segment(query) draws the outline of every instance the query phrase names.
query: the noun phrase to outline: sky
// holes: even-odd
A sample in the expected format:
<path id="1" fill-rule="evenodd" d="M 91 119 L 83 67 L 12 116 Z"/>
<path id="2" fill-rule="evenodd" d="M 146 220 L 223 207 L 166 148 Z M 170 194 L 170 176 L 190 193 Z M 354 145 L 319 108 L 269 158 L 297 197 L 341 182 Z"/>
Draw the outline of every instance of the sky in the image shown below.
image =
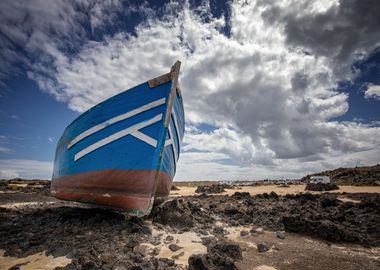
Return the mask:
<path id="1" fill-rule="evenodd" d="M 0 178 L 51 178 L 56 145 L 65 127 L 79 115 L 96 104 L 135 85 L 167 72 L 176 60 L 181 60 L 180 85 L 184 99 L 186 130 L 175 180 L 249 180 L 269 178 L 298 178 L 310 173 L 342 167 L 380 164 L 380 2 L 376 0 L 309 0 L 181 1 L 63 0 L 59 1 L 31 0 L 1 0 L 0 5 Z"/>

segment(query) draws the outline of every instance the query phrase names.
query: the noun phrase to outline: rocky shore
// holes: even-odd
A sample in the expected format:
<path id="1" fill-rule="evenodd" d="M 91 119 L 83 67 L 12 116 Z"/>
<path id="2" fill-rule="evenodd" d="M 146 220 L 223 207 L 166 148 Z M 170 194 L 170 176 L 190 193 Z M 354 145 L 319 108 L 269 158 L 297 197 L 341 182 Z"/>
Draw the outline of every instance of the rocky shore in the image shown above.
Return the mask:
<path id="1" fill-rule="evenodd" d="M 311 176 L 329 176 L 333 183 L 340 185 L 345 185 L 368 186 L 380 186 L 380 164 L 372 166 L 367 166 L 351 168 L 340 168 L 333 170 L 328 171 L 324 171 L 319 173 L 308 175 L 302 178 L 302 182 L 307 182 Z"/>
<path id="2" fill-rule="evenodd" d="M 312 194 L 308 193 L 280 195 L 274 192 L 259 194 L 253 196 L 246 192 L 235 191 L 232 195 L 208 195 L 204 192 L 199 195 L 171 198 L 154 208 L 151 214 L 144 218 L 127 218 L 122 214 L 103 209 L 94 208 L 74 203 L 62 202 L 50 197 L 46 193 L 49 186 L 39 183 L 39 187 L 19 186 L 19 190 L 2 186 L 0 196 L 0 250 L 4 251 L 3 258 L 21 258 L 42 252 L 55 258 L 68 257 L 69 262 L 55 269 L 266 269 L 378 269 L 380 250 L 380 195 L 376 193 L 371 194 L 329 193 Z M 28 264 L 20 265 L 16 263 L 4 269 L 27 269 Z"/>

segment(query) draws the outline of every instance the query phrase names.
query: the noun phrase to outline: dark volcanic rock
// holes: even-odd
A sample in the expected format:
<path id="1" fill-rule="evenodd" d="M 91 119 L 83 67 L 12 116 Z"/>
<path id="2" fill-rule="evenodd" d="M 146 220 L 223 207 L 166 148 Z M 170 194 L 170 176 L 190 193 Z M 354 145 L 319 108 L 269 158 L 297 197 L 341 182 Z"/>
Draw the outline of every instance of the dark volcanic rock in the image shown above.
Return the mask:
<path id="1" fill-rule="evenodd" d="M 231 196 L 237 199 L 250 198 L 250 193 L 248 192 L 236 192 Z"/>
<path id="2" fill-rule="evenodd" d="M 124 269 L 130 269 L 138 265 L 139 269 L 157 269 L 159 265 L 163 269 L 168 269 L 175 266 L 174 260 L 159 260 L 153 257 L 147 257 L 142 248 L 138 248 L 140 243 L 147 242 L 151 239 L 150 229 L 144 225 L 144 220 L 135 218 L 126 219 L 124 215 L 102 209 L 70 207 L 50 207 L 52 208 L 30 210 L 25 212 L 19 211 L 0 211 L 0 219 L 7 222 L 0 222 L 0 249 L 4 249 L 7 256 L 23 257 L 40 252 L 46 251 L 47 255 L 60 256 L 69 256 L 73 261 L 68 265 L 59 269 L 118 269 Z M 148 266 L 152 263 L 153 267 Z"/>
<path id="3" fill-rule="evenodd" d="M 173 199 L 175 200 L 168 201 L 161 205 L 153 209 L 150 215 L 154 222 L 160 223 L 164 225 L 168 225 L 174 228 L 180 229 L 186 227 L 193 227 L 194 223 L 192 212 L 187 202 L 181 199 Z"/>
<path id="4" fill-rule="evenodd" d="M 225 207 L 224 212 L 227 214 L 233 215 L 239 213 L 239 209 L 235 206 L 232 205 Z"/>
<path id="5" fill-rule="evenodd" d="M 197 270 L 206 269 L 223 269 L 221 270 L 237 269 L 234 262 L 242 259 L 242 253 L 241 249 L 239 245 L 231 241 L 223 240 L 218 241 L 218 242 L 208 245 L 207 249 L 208 251 L 206 255 L 192 255 L 188 261 L 189 265 L 189 269 Z"/>
<path id="6" fill-rule="evenodd" d="M 213 234 L 218 235 L 224 235 L 225 231 L 224 231 L 223 227 L 219 226 L 217 226 L 213 229 L 212 233 L 213 231 Z"/>
<path id="7" fill-rule="evenodd" d="M 183 248 L 184 247 L 178 246 L 179 245 L 172 243 L 174 244 L 171 244 L 167 247 L 173 252 L 175 252 Z"/>
<path id="8" fill-rule="evenodd" d="M 305 190 L 314 191 L 325 191 L 336 190 L 340 188 L 334 183 L 308 183 L 305 188 Z"/>
<path id="9" fill-rule="evenodd" d="M 323 208 L 329 207 L 333 207 L 337 206 L 339 201 L 335 198 L 331 197 L 324 197 L 326 198 L 322 198 L 320 203 Z"/>
<path id="10" fill-rule="evenodd" d="M 238 260 L 242 259 L 242 252 L 240 246 L 236 243 L 231 241 L 225 240 L 219 240 L 215 245 L 208 247 L 208 252 L 211 253 L 217 253 L 230 258 L 233 260 Z"/>
<path id="11" fill-rule="evenodd" d="M 276 231 L 276 234 L 277 238 L 281 239 L 285 239 L 285 232 L 280 231 Z"/>
<path id="12" fill-rule="evenodd" d="M 257 246 L 258 251 L 261 252 L 266 252 L 270 249 L 269 248 L 266 243 L 259 243 Z"/>
<path id="13" fill-rule="evenodd" d="M 221 193 L 225 192 L 225 187 L 226 189 L 227 185 L 218 184 L 214 184 L 212 185 L 208 185 L 198 186 L 196 190 L 195 191 L 196 193 L 200 193 L 213 194 Z"/>
<path id="14" fill-rule="evenodd" d="M 249 232 L 247 231 L 242 231 L 240 232 L 240 236 L 243 236 L 241 237 L 249 235 Z"/>
<path id="15" fill-rule="evenodd" d="M 333 183 L 339 184 L 352 185 L 367 185 L 376 186 L 380 185 L 380 164 L 373 166 L 358 167 L 352 168 L 339 168 L 334 170 L 321 172 L 316 174 L 304 176 L 301 181 L 306 182 L 310 179 L 311 176 L 329 176 Z"/>
<path id="16" fill-rule="evenodd" d="M 174 185 L 172 185 L 171 189 L 172 191 L 176 191 L 180 189 Z"/>
<path id="17" fill-rule="evenodd" d="M 192 270 L 207 270 L 212 269 L 207 260 L 206 256 L 205 255 L 201 255 L 197 254 L 195 255 L 191 255 L 188 260 L 189 268 L 187 269 Z"/>

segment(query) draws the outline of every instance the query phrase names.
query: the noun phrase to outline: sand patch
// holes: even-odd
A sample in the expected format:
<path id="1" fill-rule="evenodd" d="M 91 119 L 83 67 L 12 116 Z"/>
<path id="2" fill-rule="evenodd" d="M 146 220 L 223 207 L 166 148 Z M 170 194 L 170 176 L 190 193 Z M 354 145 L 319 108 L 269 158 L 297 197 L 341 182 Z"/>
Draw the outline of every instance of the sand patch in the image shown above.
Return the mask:
<path id="1" fill-rule="evenodd" d="M 13 203 L 1 204 L 0 207 L 1 208 L 11 209 L 15 209 L 25 207 L 34 206 L 42 204 L 54 204 L 55 202 L 22 202 L 18 202 L 17 203 Z"/>
<path id="2" fill-rule="evenodd" d="M 153 228 L 152 233 L 153 237 L 157 237 L 157 236 L 161 235 L 161 244 L 157 246 L 160 250 L 158 257 L 161 258 L 169 258 L 174 259 L 177 264 L 188 265 L 188 258 L 193 254 L 203 254 L 207 253 L 207 248 L 203 245 L 200 237 L 194 232 L 186 232 L 179 234 L 169 233 L 159 230 Z M 174 252 L 169 249 L 169 244 L 176 244 L 182 248 Z M 173 240 L 169 241 L 165 241 L 167 236 L 172 236 Z"/>
<path id="3" fill-rule="evenodd" d="M 33 270 L 37 269 L 46 270 L 54 269 L 56 267 L 61 267 L 65 266 L 72 261 L 66 257 L 57 257 L 55 258 L 51 255 L 47 256 L 44 252 L 37 253 L 33 255 L 28 256 L 24 258 L 10 257 L 4 256 L 4 251 L 0 249 L 0 269 L 8 269 L 16 265 L 20 266 L 20 270 Z"/>
<path id="4" fill-rule="evenodd" d="M 8 187 L 13 188 L 24 188 L 28 186 L 28 184 L 26 183 L 20 184 L 22 183 L 12 183 L 8 184 Z"/>
<path id="5" fill-rule="evenodd" d="M 302 185 L 291 185 L 288 187 L 282 187 L 275 185 L 249 186 L 240 186 L 240 189 L 225 189 L 225 192 L 217 194 L 215 195 L 231 195 L 238 191 L 241 192 L 248 192 L 252 195 L 274 192 L 279 195 L 294 194 L 305 192 L 305 185 L 301 184 Z M 339 190 L 328 191 L 326 192 L 333 193 L 338 193 L 342 192 L 353 193 L 380 193 L 380 186 L 339 186 Z M 200 195 L 194 191 L 198 188 L 197 187 L 181 186 L 175 185 L 180 190 L 177 190 L 173 193 L 170 194 L 171 197 Z M 315 194 L 319 194 L 322 192 L 310 192 Z"/>

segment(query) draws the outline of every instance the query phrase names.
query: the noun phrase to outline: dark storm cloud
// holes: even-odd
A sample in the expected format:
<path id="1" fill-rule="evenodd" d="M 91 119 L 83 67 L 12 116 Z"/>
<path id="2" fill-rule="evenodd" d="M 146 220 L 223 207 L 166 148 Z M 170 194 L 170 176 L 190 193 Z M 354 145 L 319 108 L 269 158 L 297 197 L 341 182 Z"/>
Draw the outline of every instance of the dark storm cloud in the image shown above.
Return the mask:
<path id="1" fill-rule="evenodd" d="M 331 57 L 335 62 L 335 68 L 338 72 L 342 64 L 345 68 L 349 68 L 355 56 L 360 57 L 372 51 L 380 45 L 380 1 L 376 0 L 340 0 L 338 7 L 334 6 L 324 13 L 310 14 L 299 14 L 290 14 L 283 17 L 283 21 L 285 24 L 286 37 L 288 44 L 295 46 L 302 46 L 316 55 Z M 273 9 L 272 12 L 267 11 L 266 20 L 275 20 L 274 17 L 279 14 L 278 9 Z"/>

